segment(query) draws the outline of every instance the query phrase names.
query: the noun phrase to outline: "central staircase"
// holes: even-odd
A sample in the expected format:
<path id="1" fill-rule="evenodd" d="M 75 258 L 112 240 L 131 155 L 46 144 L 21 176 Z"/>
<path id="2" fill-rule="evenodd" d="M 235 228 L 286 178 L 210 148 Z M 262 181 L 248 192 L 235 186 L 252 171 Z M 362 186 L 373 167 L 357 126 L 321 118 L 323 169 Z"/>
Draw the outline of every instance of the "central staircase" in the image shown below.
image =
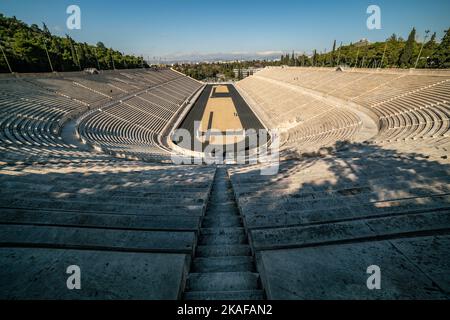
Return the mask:
<path id="1" fill-rule="evenodd" d="M 225 167 L 219 167 L 216 172 L 211 195 L 209 200 L 205 217 L 203 221 L 196 252 L 187 281 L 184 300 L 263 300 L 265 296 L 261 286 L 260 276 L 256 271 L 255 263 L 244 227 L 235 200 L 230 180 Z"/>

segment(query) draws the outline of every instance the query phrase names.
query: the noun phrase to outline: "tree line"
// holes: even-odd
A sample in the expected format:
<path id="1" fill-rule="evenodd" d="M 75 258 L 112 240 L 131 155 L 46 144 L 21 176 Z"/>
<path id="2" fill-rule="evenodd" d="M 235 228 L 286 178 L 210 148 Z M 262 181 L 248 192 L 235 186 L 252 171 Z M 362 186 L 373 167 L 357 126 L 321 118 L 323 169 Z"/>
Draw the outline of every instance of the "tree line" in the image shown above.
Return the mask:
<path id="1" fill-rule="evenodd" d="M 241 62 L 217 63 L 179 64 L 175 65 L 176 69 L 196 79 L 201 80 L 216 78 L 220 75 L 227 80 L 240 80 L 232 70 L 236 69 L 240 70 L 250 67 L 281 66 L 281 65 L 298 66 L 335 67 L 339 65 L 362 68 L 450 68 L 450 27 L 438 44 L 436 33 L 426 32 L 425 41 L 421 42 L 416 41 L 417 31 L 413 28 L 406 40 L 394 34 L 385 41 L 373 43 L 366 41 L 361 41 L 347 45 L 338 45 L 335 40 L 330 52 L 320 53 L 315 49 L 311 55 L 301 54 L 282 54 L 280 61 L 264 61 L 258 60 Z"/>
<path id="2" fill-rule="evenodd" d="M 76 42 L 68 35 L 61 37 L 53 35 L 45 24 L 41 28 L 35 24 L 29 26 L 15 17 L 9 18 L 0 13 L 0 64 L 0 72 L 46 72 L 55 71 L 59 72 L 78 71 L 88 68 L 96 68 L 101 70 L 116 69 L 137 68 L 147 66 L 143 58 L 131 55 L 126 55 L 116 50 L 110 48 L 106 48 L 102 42 L 92 45 Z"/>
<path id="3" fill-rule="evenodd" d="M 438 44 L 435 33 L 431 34 L 427 30 L 425 40 L 421 42 L 416 41 L 416 31 L 414 27 L 406 40 L 394 34 L 384 42 L 369 43 L 365 40 L 347 45 L 339 45 L 334 41 L 332 49 L 328 52 L 320 53 L 315 49 L 311 55 L 302 54 L 297 56 L 295 53 L 282 55 L 280 61 L 263 61 L 259 60 L 240 62 L 188 64 L 175 65 L 176 69 L 196 79 L 202 80 L 219 76 L 226 79 L 235 79 L 234 69 L 244 69 L 250 67 L 259 67 L 283 65 L 294 66 L 313 66 L 334 67 L 340 65 L 363 68 L 450 68 L 450 28 L 446 31 L 442 40 Z M 76 42 L 68 35 L 61 37 L 53 35 L 44 23 L 41 28 L 35 24 L 29 26 L 15 17 L 9 18 L 0 13 L 0 72 L 20 72 L 79 71 L 88 68 L 96 68 L 102 70 L 148 67 L 143 58 L 131 55 L 125 55 L 119 51 L 108 48 L 101 42 L 94 45 Z"/>
<path id="4" fill-rule="evenodd" d="M 298 55 L 294 53 L 290 54 L 282 55 L 280 60 L 281 65 L 296 66 L 305 66 L 334 67 L 340 65 L 363 68 L 450 68 L 450 27 L 445 33 L 440 43 L 437 42 L 435 32 L 430 37 L 430 32 L 426 30 L 425 41 L 421 42 L 416 41 L 417 31 L 413 28 L 406 41 L 394 34 L 384 42 L 369 43 L 368 41 L 361 41 L 356 43 L 338 47 L 335 40 L 332 48 L 330 52 L 320 53 L 314 50 L 312 55 L 308 56 L 304 54 Z"/>
<path id="5" fill-rule="evenodd" d="M 255 60 L 250 61 L 241 61 L 219 62 L 190 63 L 176 64 L 174 65 L 174 69 L 198 80 L 215 79 L 220 78 L 223 80 L 238 80 L 242 79 L 242 70 L 250 67 L 261 68 L 268 66 L 280 65 L 280 61 Z M 234 70 L 238 70 L 236 77 Z"/>

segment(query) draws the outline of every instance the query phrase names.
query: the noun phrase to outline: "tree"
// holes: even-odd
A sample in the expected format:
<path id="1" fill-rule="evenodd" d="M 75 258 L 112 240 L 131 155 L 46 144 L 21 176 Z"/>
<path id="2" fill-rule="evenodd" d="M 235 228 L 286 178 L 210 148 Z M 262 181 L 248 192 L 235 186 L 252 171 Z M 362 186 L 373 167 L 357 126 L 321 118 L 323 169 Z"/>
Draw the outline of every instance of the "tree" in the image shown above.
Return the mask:
<path id="1" fill-rule="evenodd" d="M 450 28 L 445 31 L 445 34 L 441 42 L 437 48 L 435 53 L 434 53 L 432 58 L 436 63 L 436 67 L 441 68 L 450 68 Z"/>
<path id="2" fill-rule="evenodd" d="M 98 49 L 103 51 L 106 50 L 106 47 L 103 42 L 98 42 L 96 45 Z"/>
<path id="3" fill-rule="evenodd" d="M 331 54 L 331 66 L 335 66 L 335 58 L 336 44 L 336 40 L 334 40 L 334 41 Z"/>
<path id="4" fill-rule="evenodd" d="M 369 43 L 356 43 L 348 45 L 340 45 L 338 55 L 338 50 L 333 41 L 333 46 L 329 52 L 318 53 L 315 49 L 312 56 L 308 57 L 303 55 L 298 56 L 296 60 L 299 66 L 305 66 L 333 65 L 337 63 L 339 55 L 340 64 L 343 64 L 358 67 L 380 67 L 387 68 L 398 67 L 400 63 L 402 67 L 410 67 L 414 66 L 416 62 L 423 45 L 422 55 L 416 68 L 442 68 L 449 67 L 448 56 L 450 51 L 448 29 L 441 43 L 437 43 L 435 33 L 431 33 L 431 38 L 427 42 L 428 36 L 423 43 L 419 43 L 415 40 L 417 31 L 413 29 L 410 34 L 406 43 L 401 36 L 393 34 L 383 42 Z M 285 55 L 283 54 L 279 64 L 288 64 L 290 59 L 289 54 Z"/>
<path id="5" fill-rule="evenodd" d="M 288 53 L 285 56 L 284 53 L 281 57 L 281 65 L 291 65 L 291 59 Z"/>
<path id="6" fill-rule="evenodd" d="M 38 25 L 34 24 L 33 23 L 30 27 L 30 29 L 33 31 L 31 32 L 39 33 L 41 31 Z"/>
<path id="7" fill-rule="evenodd" d="M 52 36 L 51 33 L 48 28 L 46 24 L 44 22 L 43 25 L 43 32 L 46 37 L 50 38 Z"/>
<path id="8" fill-rule="evenodd" d="M 413 62 L 412 63 L 414 53 L 414 49 L 416 41 L 415 40 L 416 34 L 416 30 L 417 29 L 413 28 L 409 35 L 408 39 L 402 52 L 399 59 L 399 65 L 403 67 L 411 67 Z"/>
<path id="9" fill-rule="evenodd" d="M 42 31 L 36 24 L 29 26 L 18 19 L 6 17 L 0 13 L 0 34 L 1 44 L 7 58 L 14 72 L 49 72 L 49 61 L 46 50 L 55 70 L 60 71 L 75 71 L 80 69 L 80 64 L 84 67 L 88 67 L 97 66 L 94 52 L 98 52 L 99 62 L 104 61 L 107 54 L 104 44 L 99 41 L 98 47 L 83 43 L 76 43 L 70 36 L 60 37 L 52 35 L 45 23 L 43 23 Z M 133 68 L 141 67 L 142 63 L 139 58 L 131 55 L 126 55 L 114 50 L 111 54 L 118 63 L 118 68 L 128 67 Z M 1 54 L 0 61 L 0 72 L 9 72 L 9 69 L 4 58 L 3 54 Z"/>
<path id="10" fill-rule="evenodd" d="M 436 43 L 436 33 L 435 31 L 426 45 L 426 47 L 434 46 Z"/>
<path id="11" fill-rule="evenodd" d="M 315 68 L 316 64 L 317 66 L 318 60 L 317 50 L 315 49 L 313 52 L 313 57 L 312 61 L 313 59 L 312 63 Z"/>
<path id="12" fill-rule="evenodd" d="M 394 32 L 389 39 L 388 37 L 388 40 L 386 41 L 392 42 L 396 42 L 398 41 L 397 36 Z"/>

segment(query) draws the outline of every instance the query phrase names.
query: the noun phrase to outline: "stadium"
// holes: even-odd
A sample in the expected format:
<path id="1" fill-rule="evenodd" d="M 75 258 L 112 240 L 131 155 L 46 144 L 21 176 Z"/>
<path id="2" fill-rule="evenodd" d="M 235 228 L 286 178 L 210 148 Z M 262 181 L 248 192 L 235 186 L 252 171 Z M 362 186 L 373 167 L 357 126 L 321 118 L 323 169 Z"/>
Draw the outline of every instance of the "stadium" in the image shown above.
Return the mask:
<path id="1" fill-rule="evenodd" d="M 8 300 L 50 299 L 75 300 L 291 300 L 379 299 L 448 300 L 450 296 L 450 73 L 449 69 L 381 67 L 359 66 L 355 63 L 306 66 L 283 64 L 267 66 L 243 79 L 223 82 L 198 80 L 166 64 L 108 70 L 99 67 L 77 71 L 31 72 L 0 73 L 0 298 Z M 370 288 L 372 270 L 381 270 L 381 288 Z M 81 289 L 71 275 L 81 271 Z M 263 132 L 254 136 L 263 140 L 252 143 L 251 130 Z M 243 151 L 243 164 L 234 156 L 237 151 Z M 180 130 L 189 134 L 187 139 L 179 139 Z M 6 61 L 14 59 L 3 52 Z M 276 168 L 270 175 L 264 171 Z"/>

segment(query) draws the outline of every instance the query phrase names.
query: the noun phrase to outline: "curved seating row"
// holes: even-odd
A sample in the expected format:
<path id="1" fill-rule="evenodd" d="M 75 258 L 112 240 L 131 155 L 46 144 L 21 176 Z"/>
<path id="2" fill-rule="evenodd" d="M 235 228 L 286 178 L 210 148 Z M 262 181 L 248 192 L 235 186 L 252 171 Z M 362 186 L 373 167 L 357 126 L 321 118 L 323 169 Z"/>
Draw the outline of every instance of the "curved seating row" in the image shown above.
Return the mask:
<path id="1" fill-rule="evenodd" d="M 216 168 L 200 166 L 177 166 L 117 160 L 113 161 L 103 161 L 89 165 L 63 162 L 39 164 L 0 164 L 0 183 L 2 191 L 0 195 L 0 248 L 2 288 L 0 299 L 166 299 L 175 300 L 181 298 L 190 264 L 196 250 L 202 219 Z M 89 289 L 75 294 L 61 285 L 61 277 L 54 275 L 54 270 L 65 270 L 72 262 L 89 271 L 89 276 L 96 279 L 90 282 Z M 22 271 L 25 267 L 30 270 L 25 277 Z M 51 290 L 42 290 L 47 287 L 55 288 Z"/>
<path id="2" fill-rule="evenodd" d="M 2 263 L 0 278 L 9 280 L 2 282 L 1 299 L 180 299 L 200 234 L 200 229 L 215 173 L 215 167 L 197 166 L 179 166 L 131 161 L 129 155 L 159 161 L 164 151 L 158 148 L 158 136 L 183 103 L 185 98 L 201 87 L 200 83 L 169 70 L 157 71 L 123 71 L 95 76 L 53 75 L 0 80 L 0 205 L 0 259 Z M 117 151 L 113 156 L 92 151 L 80 145 L 71 145 L 64 141 L 74 123 L 61 130 L 61 124 L 67 116 L 78 112 L 84 113 L 77 123 L 92 124 L 87 132 L 96 143 Z M 77 294 L 60 286 L 60 278 L 54 270 L 66 270 L 70 264 L 81 265 L 95 279 L 89 289 Z M 30 266 L 30 260 L 33 266 L 24 278 L 22 271 Z M 50 286 L 56 290 L 42 290 Z M 160 100 L 151 100 L 154 95 Z"/>
<path id="3" fill-rule="evenodd" d="M 286 138 L 283 144 L 283 149 L 305 152 L 315 151 L 321 148 L 332 145 L 338 141 L 352 141 L 362 125 L 361 119 L 350 110 L 345 110 L 341 108 L 337 109 L 333 106 L 323 101 L 290 88 L 272 82 L 268 82 L 260 77 L 251 77 L 239 82 L 238 87 L 255 102 L 255 107 L 264 114 L 266 119 L 270 119 L 269 127 L 286 130 Z"/>
<path id="4" fill-rule="evenodd" d="M 267 176 L 259 174 L 263 165 L 232 167 L 228 171 L 240 212 L 243 217 L 253 251 L 258 257 L 257 262 L 269 299 L 370 299 L 387 297 L 398 298 L 410 297 L 419 299 L 433 296 L 440 299 L 448 298 L 448 291 L 429 289 L 431 282 L 445 288 L 447 280 L 443 275 L 449 272 L 449 266 L 440 262 L 448 253 L 450 218 L 449 159 L 424 157 L 415 149 L 404 153 L 374 145 L 357 144 L 328 156 L 281 161 L 278 174 Z M 390 281 L 403 284 L 401 286 L 388 284 L 384 288 L 384 294 L 377 296 L 367 290 L 365 279 L 359 274 L 375 261 L 390 268 Z M 402 281 L 405 270 L 416 270 L 418 266 L 429 265 L 411 285 L 403 286 L 409 281 Z M 331 282 L 335 290 L 326 290 Z M 407 278 L 418 274 L 412 271 Z"/>
<path id="5" fill-rule="evenodd" d="M 447 71 L 437 72 L 410 72 L 391 70 L 384 71 L 370 70 L 353 70 L 337 71 L 325 68 L 266 68 L 256 75 L 243 80 L 238 85 L 254 102 L 256 109 L 266 114 L 273 122 L 268 124 L 274 127 L 284 127 L 286 123 L 292 127 L 300 120 L 306 119 L 315 112 L 321 113 L 317 102 L 310 102 L 315 99 L 301 93 L 295 93 L 287 87 L 283 88 L 276 83 L 292 85 L 312 90 L 322 95 L 338 98 L 344 103 L 349 100 L 374 113 L 378 117 L 379 125 L 379 134 L 371 140 L 382 145 L 389 144 L 405 143 L 409 141 L 426 140 L 430 147 L 443 145 L 441 139 L 449 136 L 450 124 L 450 75 Z M 325 115 L 314 120 L 313 126 L 310 130 L 318 137 L 323 129 L 322 137 L 328 137 L 326 128 L 322 125 L 333 121 Z M 289 139 L 295 138 L 299 144 L 305 143 L 310 135 L 307 129 L 301 129 L 305 134 L 302 140 L 302 133 L 296 134 L 289 132 Z M 337 117 L 336 112 L 329 112 L 329 116 Z M 346 115 L 342 114 L 339 118 L 344 119 Z M 313 105 L 312 112 L 307 109 Z M 316 141 L 318 147 L 323 145 Z M 357 121 L 353 127 L 359 126 Z"/>
<path id="6" fill-rule="evenodd" d="M 146 159 L 154 153 L 157 161 L 164 152 L 159 146 L 158 136 L 180 107 L 186 98 L 201 87 L 200 83 L 171 70 L 148 71 L 144 70 L 124 70 L 113 72 L 107 72 L 97 75 L 90 75 L 77 73 L 71 74 L 45 75 L 32 77 L 8 78 L 0 80 L 0 135 L 2 159 L 38 161 L 55 158 L 85 161 L 101 159 L 107 160 L 109 156 L 96 153 L 90 153 L 85 149 L 65 143 L 61 136 L 62 125 L 69 119 L 79 114 L 86 113 L 83 119 L 88 122 L 81 121 L 86 134 L 84 138 L 96 146 L 104 144 L 109 149 L 121 150 L 119 156 L 124 156 L 132 148 L 134 154 L 147 155 Z M 106 103 L 114 105 L 106 113 L 98 112 L 94 107 L 101 106 Z M 105 121 L 104 126 L 100 126 L 101 121 Z M 121 101 L 125 96 L 127 101 Z"/>
<path id="7" fill-rule="evenodd" d="M 351 142 L 353 138 L 361 127 L 362 123 L 360 119 L 351 111 L 334 108 L 309 121 L 291 129 L 288 133 L 289 135 L 286 142 L 288 146 L 296 146 L 297 150 L 300 150 L 304 152 L 315 151 L 323 147 L 333 146 L 338 142 Z"/>
<path id="8" fill-rule="evenodd" d="M 15 154 L 25 158 L 34 157 L 42 158 L 51 155 L 57 155 L 70 157 L 74 156 L 76 148 L 63 142 L 60 133 L 60 121 L 66 115 L 77 110 L 84 110 L 85 106 L 79 104 L 74 101 L 52 93 L 46 90 L 41 89 L 22 80 L 8 80 L 0 82 L 0 139 L 2 146 L 2 153 L 6 159 L 8 154 Z"/>
<path id="9" fill-rule="evenodd" d="M 161 149 L 159 139 L 164 129 L 181 108 L 186 99 L 195 93 L 202 86 L 199 82 L 187 77 L 172 80 L 158 86 L 150 88 L 115 105 L 94 112 L 82 120 L 79 125 L 79 135 L 87 142 L 109 153 L 122 157 L 130 157 L 140 159 L 154 158 L 160 156 L 167 155 L 167 151 Z"/>

